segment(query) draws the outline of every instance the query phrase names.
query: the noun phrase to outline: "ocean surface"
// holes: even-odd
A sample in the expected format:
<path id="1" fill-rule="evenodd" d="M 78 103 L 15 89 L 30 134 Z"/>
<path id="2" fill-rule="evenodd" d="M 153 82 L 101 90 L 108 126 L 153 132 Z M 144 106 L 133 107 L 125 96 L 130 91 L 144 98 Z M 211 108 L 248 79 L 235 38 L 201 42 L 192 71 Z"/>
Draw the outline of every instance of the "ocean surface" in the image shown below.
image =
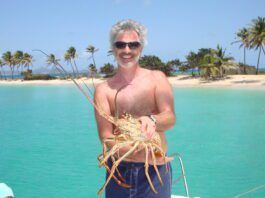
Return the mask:
<path id="1" fill-rule="evenodd" d="M 105 181 L 105 170 L 98 167 L 97 155 L 101 152 L 101 146 L 98 137 L 92 107 L 80 92 L 73 85 L 37 85 L 17 85 L 15 86 L 0 86 L 0 182 L 5 182 L 12 188 L 16 198 L 44 198 L 48 197 L 65 198 L 90 198 L 97 197 L 97 191 Z M 177 122 L 174 128 L 167 132 L 169 147 L 169 155 L 177 151 L 182 155 L 186 171 L 187 179 L 191 197 L 214 198 L 221 198 L 232 197 L 265 184 L 265 90 L 243 89 L 203 88 L 174 88 L 175 104 L 175 110 L 177 117 Z M 184 189 L 182 181 L 173 184 L 173 194 L 184 194 Z M 243 197 L 265 198 L 265 187 Z M 174 180 L 177 179 L 180 169 L 178 161 L 174 159 L 173 164 Z"/>

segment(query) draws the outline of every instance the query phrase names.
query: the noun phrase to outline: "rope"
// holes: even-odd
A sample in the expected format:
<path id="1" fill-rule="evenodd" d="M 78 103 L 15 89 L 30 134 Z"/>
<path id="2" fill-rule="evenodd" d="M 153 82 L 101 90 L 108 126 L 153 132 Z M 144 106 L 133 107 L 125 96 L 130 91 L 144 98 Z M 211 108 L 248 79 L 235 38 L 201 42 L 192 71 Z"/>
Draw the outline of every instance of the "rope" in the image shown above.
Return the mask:
<path id="1" fill-rule="evenodd" d="M 243 196 L 252 192 L 254 192 L 265 187 L 265 183 L 264 185 L 259 186 L 252 189 L 246 192 L 244 192 L 233 197 L 234 198 L 238 198 Z"/>

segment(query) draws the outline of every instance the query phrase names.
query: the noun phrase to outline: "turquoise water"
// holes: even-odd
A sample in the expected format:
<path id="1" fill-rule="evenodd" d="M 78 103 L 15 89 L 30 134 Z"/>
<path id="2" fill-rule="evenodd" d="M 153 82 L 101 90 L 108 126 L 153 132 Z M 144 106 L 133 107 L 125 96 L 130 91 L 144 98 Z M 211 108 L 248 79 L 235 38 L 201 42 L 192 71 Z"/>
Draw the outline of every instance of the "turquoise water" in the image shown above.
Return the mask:
<path id="1" fill-rule="evenodd" d="M 75 87 L 70 85 L 58 86 L 45 86 L 25 85 L 23 86 L 0 86 L 0 182 L 4 182 L 13 188 L 15 195 L 20 198 L 41 197 L 51 197 L 78 198 L 97 197 L 96 192 L 104 182 L 105 171 L 98 167 L 97 156 L 101 151 L 95 124 L 92 107 Z M 191 195 L 203 197 L 231 197 L 261 185 L 265 184 L 265 90 L 258 90 L 195 88 L 174 88 L 175 102 L 175 109 L 177 116 L 177 124 L 173 129 L 167 132 L 169 143 L 169 154 L 177 151 L 182 154 L 187 174 L 187 178 Z M 173 185 L 173 194 L 184 194 L 182 182 Z M 244 197 L 265 197 L 265 189 L 261 189 Z M 180 170 L 178 164 L 173 162 L 174 175 L 175 179 Z"/>

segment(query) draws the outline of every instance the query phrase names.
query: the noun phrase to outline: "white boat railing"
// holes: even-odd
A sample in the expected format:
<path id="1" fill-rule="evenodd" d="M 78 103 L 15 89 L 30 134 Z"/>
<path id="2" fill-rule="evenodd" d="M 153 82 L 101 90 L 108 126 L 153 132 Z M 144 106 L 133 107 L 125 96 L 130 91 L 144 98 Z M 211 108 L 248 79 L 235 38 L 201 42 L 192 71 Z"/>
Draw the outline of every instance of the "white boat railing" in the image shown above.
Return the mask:
<path id="1" fill-rule="evenodd" d="M 180 154 L 178 153 L 174 153 L 170 156 L 174 157 L 172 156 L 177 156 L 179 162 L 181 167 L 181 175 L 173 182 L 176 183 L 182 179 L 183 179 L 184 186 L 186 194 L 185 196 L 173 195 L 172 194 L 171 198 L 179 198 L 184 197 L 182 198 L 186 197 L 189 198 L 190 196 L 189 197 L 189 192 L 186 176 L 184 166 L 183 161 Z"/>

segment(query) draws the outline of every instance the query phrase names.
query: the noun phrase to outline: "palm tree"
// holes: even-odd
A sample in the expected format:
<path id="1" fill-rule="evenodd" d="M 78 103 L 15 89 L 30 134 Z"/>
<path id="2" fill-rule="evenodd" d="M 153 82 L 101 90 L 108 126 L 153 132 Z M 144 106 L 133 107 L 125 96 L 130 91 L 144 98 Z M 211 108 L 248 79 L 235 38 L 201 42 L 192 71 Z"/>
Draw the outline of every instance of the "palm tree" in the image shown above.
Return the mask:
<path id="1" fill-rule="evenodd" d="M 27 53 L 24 53 L 23 56 L 23 60 L 22 61 L 25 67 L 27 67 L 27 70 L 29 70 L 29 66 L 32 65 L 33 60 L 33 56 Z"/>
<path id="2" fill-rule="evenodd" d="M 259 68 L 259 64 L 261 52 L 262 49 L 264 54 L 265 54 L 264 45 L 265 47 L 265 17 L 259 17 L 256 19 L 252 20 L 252 23 L 250 29 L 250 48 L 252 49 L 259 50 L 258 55 L 257 65 L 256 70 L 256 74 L 258 74 Z"/>
<path id="3" fill-rule="evenodd" d="M 15 52 L 13 56 L 14 58 L 15 63 L 17 66 L 17 74 L 18 72 L 19 67 L 21 67 L 23 63 L 23 52 L 18 50 L 18 51 Z"/>
<path id="4" fill-rule="evenodd" d="M 48 54 L 50 55 L 44 54 L 47 56 L 47 60 L 46 61 L 47 65 L 53 65 L 55 68 L 59 73 L 60 74 L 67 74 L 67 72 L 60 63 L 59 64 L 60 59 L 56 59 L 55 55 L 53 54 Z"/>
<path id="5" fill-rule="evenodd" d="M 200 59 L 200 68 L 202 71 L 202 76 L 207 79 L 211 78 L 210 77 L 214 78 L 217 77 L 220 72 L 220 71 L 217 65 L 216 67 L 215 60 L 216 60 L 215 57 L 213 50 L 210 51 L 210 52 L 206 54 L 202 57 Z"/>
<path id="6" fill-rule="evenodd" d="M 72 63 L 70 54 L 66 52 L 64 56 L 64 60 L 68 63 L 66 64 L 70 64 L 71 67 L 73 72 L 74 76 L 76 76 L 76 73 L 74 67 Z"/>
<path id="7" fill-rule="evenodd" d="M 86 52 L 90 54 L 91 54 L 92 60 L 93 60 L 93 64 L 96 68 L 96 65 L 94 57 L 94 53 L 98 51 L 100 49 L 96 49 L 93 45 L 89 45 L 86 49 Z"/>
<path id="8" fill-rule="evenodd" d="M 203 58 L 207 55 L 212 53 L 212 49 L 210 48 L 200 48 L 198 51 L 197 56 L 199 65 L 198 63 L 198 72 L 200 76 L 201 74 L 201 65 L 205 64 L 205 59 Z"/>
<path id="9" fill-rule="evenodd" d="M 146 55 L 142 56 L 139 60 L 139 64 L 141 65 L 141 67 L 153 70 L 158 70 L 162 71 L 162 69 L 160 68 L 164 67 L 165 63 L 163 62 L 162 61 L 158 56 L 152 55 Z"/>
<path id="10" fill-rule="evenodd" d="M 246 74 L 246 49 L 249 48 L 250 42 L 249 43 L 250 34 L 249 29 L 245 28 L 243 28 L 239 30 L 236 34 L 236 35 L 238 39 L 237 41 L 233 42 L 232 41 L 232 45 L 234 43 L 239 43 L 237 42 L 241 43 L 239 47 L 239 48 L 244 47 L 244 74 Z"/>
<path id="11" fill-rule="evenodd" d="M 198 54 L 194 53 L 196 52 L 191 51 L 186 57 L 187 61 L 186 63 L 188 67 L 192 69 L 192 76 L 194 76 L 194 73 L 193 72 L 195 68 L 199 66 L 199 59 Z"/>
<path id="12" fill-rule="evenodd" d="M 163 72 L 168 76 L 174 76 L 176 71 L 179 66 L 180 68 L 181 63 L 179 59 L 172 59 L 174 60 L 169 60 L 164 66 L 162 69 Z"/>
<path id="13" fill-rule="evenodd" d="M 106 75 L 103 77 L 110 77 L 114 75 L 115 73 L 115 69 L 114 65 L 111 64 L 111 63 L 108 63 L 104 64 L 100 69 L 100 73 L 102 73 Z"/>
<path id="14" fill-rule="evenodd" d="M 56 63 L 60 60 L 58 58 L 57 60 L 54 54 L 49 54 L 51 55 L 48 55 L 46 62 L 48 65 L 53 65 L 58 64 Z"/>
<path id="15" fill-rule="evenodd" d="M 70 63 L 71 66 L 74 74 L 75 77 L 77 72 L 77 74 L 79 73 L 77 67 L 75 60 L 76 57 L 77 59 L 77 55 L 76 50 L 74 47 L 70 47 L 66 52 L 64 56 L 65 62 L 66 60 L 69 64 Z M 72 62 L 73 60 L 73 64 Z"/>
<path id="16" fill-rule="evenodd" d="M 1 73 L 2 67 L 4 64 L 3 65 L 1 58 L 0 60 L 0 66 L 1 70 L 0 71 L 0 76 L 2 80 L 2 71 Z"/>
<path id="17" fill-rule="evenodd" d="M 61 74 L 65 72 L 66 73 L 67 73 L 64 69 L 59 63 L 60 59 L 56 59 L 55 55 L 53 54 L 51 54 L 47 55 L 46 53 L 47 59 L 46 61 L 47 65 L 51 65 L 55 66 L 55 69 L 58 70 L 59 73 Z"/>
<path id="18" fill-rule="evenodd" d="M 107 56 L 111 56 L 112 55 L 113 57 L 113 50 L 109 50 L 107 53 Z"/>
<path id="19" fill-rule="evenodd" d="M 217 49 L 215 50 L 213 50 L 215 57 L 215 63 L 220 69 L 220 77 L 223 77 L 223 75 L 226 69 L 227 70 L 231 68 L 234 68 L 235 64 L 231 61 L 235 59 L 234 58 L 230 56 L 226 56 L 225 51 L 226 50 L 224 50 L 218 45 L 217 44 Z"/>
<path id="20" fill-rule="evenodd" d="M 9 66 L 10 67 L 12 79 L 13 79 L 14 70 L 15 64 L 14 58 L 11 52 L 9 51 L 8 51 L 2 55 L 2 57 L 4 64 Z"/>
<path id="21" fill-rule="evenodd" d="M 89 73 L 90 77 L 94 77 L 97 72 L 97 69 L 94 64 L 90 64 L 89 67 Z"/>
<path id="22" fill-rule="evenodd" d="M 234 58 L 229 56 L 226 56 L 225 51 L 223 48 L 218 45 L 217 44 L 217 49 L 210 49 L 207 54 L 205 54 L 203 58 L 200 61 L 200 67 L 203 71 L 205 78 L 214 77 L 212 78 L 219 77 L 223 78 L 224 71 L 225 71 L 232 68 L 233 69 L 237 68 L 236 64 L 233 62 L 231 61 L 235 59 Z"/>
<path id="23" fill-rule="evenodd" d="M 1 69 L 0 74 L 1 78 L 4 77 L 6 81 L 6 79 L 5 73 L 3 69 L 4 64 L 1 58 L 0 60 L 0 67 Z M 3 72 L 3 76 L 2 74 Z"/>

